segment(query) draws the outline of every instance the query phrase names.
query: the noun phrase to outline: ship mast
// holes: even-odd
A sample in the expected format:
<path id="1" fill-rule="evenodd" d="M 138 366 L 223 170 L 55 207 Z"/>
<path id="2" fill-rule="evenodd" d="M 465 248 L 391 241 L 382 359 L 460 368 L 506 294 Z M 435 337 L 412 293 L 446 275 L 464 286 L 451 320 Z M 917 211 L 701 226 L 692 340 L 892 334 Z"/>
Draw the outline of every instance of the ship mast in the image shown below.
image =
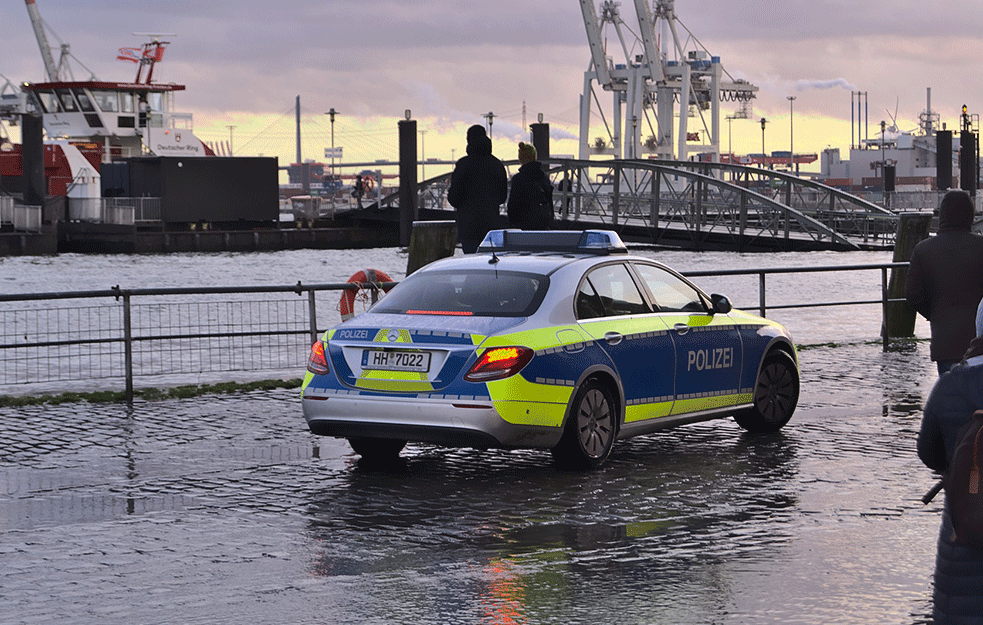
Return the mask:
<path id="1" fill-rule="evenodd" d="M 54 61 L 51 50 L 35 0 L 25 0 L 28 12 L 40 50 L 42 58 L 49 81 L 54 82 L 58 81 L 58 69 Z"/>

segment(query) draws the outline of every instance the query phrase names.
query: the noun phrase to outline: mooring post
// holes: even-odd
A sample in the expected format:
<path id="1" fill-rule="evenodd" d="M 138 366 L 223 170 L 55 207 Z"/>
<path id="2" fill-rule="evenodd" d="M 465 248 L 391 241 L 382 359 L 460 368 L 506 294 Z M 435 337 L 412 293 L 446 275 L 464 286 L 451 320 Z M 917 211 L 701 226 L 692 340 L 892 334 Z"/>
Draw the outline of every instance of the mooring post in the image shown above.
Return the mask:
<path id="1" fill-rule="evenodd" d="M 128 291 L 122 292 L 123 304 L 124 348 L 125 382 L 125 396 L 127 403 L 132 403 L 134 395 L 133 374 L 132 330 L 131 315 L 131 297 Z"/>
<path id="2" fill-rule="evenodd" d="M 884 303 L 884 316 L 882 330 L 885 348 L 891 338 L 910 337 L 914 335 L 916 312 L 903 301 L 890 301 L 904 299 L 906 277 L 907 279 L 908 267 L 894 267 L 891 272 L 890 282 L 887 289 L 887 297 Z M 899 214 L 898 230 L 894 247 L 893 262 L 908 262 L 917 243 L 928 237 L 933 213 L 920 212 Z"/>
<path id="3" fill-rule="evenodd" d="M 442 258 L 453 256 L 457 240 L 456 225 L 454 221 L 446 220 L 439 221 L 417 221 L 413 222 L 406 272 L 408 276 L 425 265 Z"/>

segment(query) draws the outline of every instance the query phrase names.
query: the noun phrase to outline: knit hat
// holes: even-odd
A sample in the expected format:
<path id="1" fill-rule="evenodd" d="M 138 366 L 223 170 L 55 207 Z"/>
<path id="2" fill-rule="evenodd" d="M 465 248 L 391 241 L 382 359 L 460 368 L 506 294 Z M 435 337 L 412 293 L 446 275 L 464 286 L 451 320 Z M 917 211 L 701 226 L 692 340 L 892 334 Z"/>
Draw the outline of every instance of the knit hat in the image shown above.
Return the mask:
<path id="1" fill-rule="evenodd" d="M 520 142 L 518 145 L 518 156 L 520 163 L 524 164 L 536 160 L 537 154 L 535 147 L 529 143 Z"/>

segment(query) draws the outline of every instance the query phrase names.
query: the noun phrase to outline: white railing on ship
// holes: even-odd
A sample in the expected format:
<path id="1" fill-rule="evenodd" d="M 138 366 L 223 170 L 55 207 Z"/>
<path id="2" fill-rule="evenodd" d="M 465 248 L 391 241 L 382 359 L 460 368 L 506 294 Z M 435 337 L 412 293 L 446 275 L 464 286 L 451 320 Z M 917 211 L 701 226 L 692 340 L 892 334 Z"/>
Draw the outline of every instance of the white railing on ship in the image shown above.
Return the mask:
<path id="1" fill-rule="evenodd" d="M 0 196 L 0 224 L 13 224 L 13 198 L 6 196 Z"/>
<path id="2" fill-rule="evenodd" d="M 4 196 L 0 198 L 0 224 L 11 226 L 15 231 L 26 232 L 37 232 L 41 230 L 42 216 L 42 206 L 27 206 L 15 204 L 12 197 Z"/>
<path id="3" fill-rule="evenodd" d="M 112 197 L 108 198 L 69 198 L 69 218 L 74 221 L 82 221 L 122 225 L 131 225 L 144 222 L 159 222 L 161 218 L 160 198 L 152 197 Z"/>

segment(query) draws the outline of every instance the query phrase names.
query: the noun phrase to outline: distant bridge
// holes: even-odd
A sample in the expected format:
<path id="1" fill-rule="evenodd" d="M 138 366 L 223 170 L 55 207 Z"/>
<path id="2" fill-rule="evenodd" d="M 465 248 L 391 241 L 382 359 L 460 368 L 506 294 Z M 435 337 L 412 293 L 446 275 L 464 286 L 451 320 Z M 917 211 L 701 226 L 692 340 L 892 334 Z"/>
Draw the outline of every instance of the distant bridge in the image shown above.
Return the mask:
<path id="1" fill-rule="evenodd" d="M 561 228 L 603 228 L 618 231 L 626 241 L 698 250 L 777 251 L 892 249 L 897 229 L 898 216 L 890 210 L 840 190 L 786 173 L 736 164 L 683 161 L 543 159 L 554 186 L 554 199 Z M 426 218 L 454 218 L 446 200 L 449 173 L 419 183 L 418 207 Z M 398 193 L 383 198 L 383 208 L 398 204 Z M 570 191 L 562 190 L 559 182 L 565 177 L 571 181 Z"/>

